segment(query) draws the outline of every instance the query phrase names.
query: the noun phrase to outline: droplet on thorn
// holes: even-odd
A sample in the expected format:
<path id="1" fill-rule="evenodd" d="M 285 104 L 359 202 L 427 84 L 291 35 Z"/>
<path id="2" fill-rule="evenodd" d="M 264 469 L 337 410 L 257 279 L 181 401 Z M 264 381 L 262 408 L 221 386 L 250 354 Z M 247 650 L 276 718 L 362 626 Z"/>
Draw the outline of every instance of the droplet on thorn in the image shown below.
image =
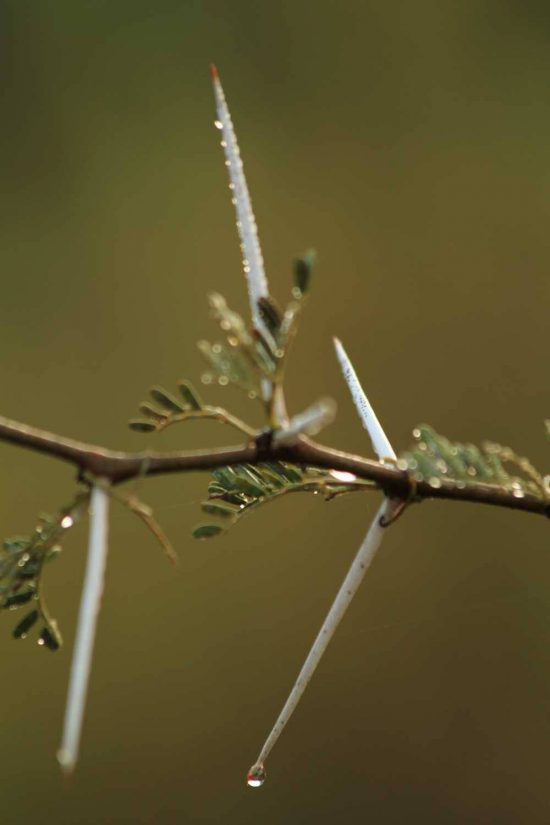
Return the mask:
<path id="1" fill-rule="evenodd" d="M 263 764 L 259 763 L 252 766 L 249 771 L 247 775 L 247 785 L 254 788 L 261 787 L 264 782 L 266 777 L 266 773 Z"/>

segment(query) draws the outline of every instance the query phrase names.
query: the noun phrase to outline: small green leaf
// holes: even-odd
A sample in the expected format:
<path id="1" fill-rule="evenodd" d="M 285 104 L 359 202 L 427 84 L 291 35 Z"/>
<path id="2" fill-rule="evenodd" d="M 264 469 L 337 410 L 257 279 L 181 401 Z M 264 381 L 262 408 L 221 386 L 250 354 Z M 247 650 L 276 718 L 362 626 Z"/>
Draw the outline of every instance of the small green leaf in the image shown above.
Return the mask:
<path id="1" fill-rule="evenodd" d="M 201 509 L 206 513 L 210 515 L 219 516 L 223 518 L 233 518 L 239 513 L 235 508 L 218 503 L 205 502 L 201 504 Z"/>
<path id="2" fill-rule="evenodd" d="M 243 493 L 248 496 L 255 498 L 260 498 L 266 496 L 266 490 L 246 478 L 242 476 L 237 476 L 235 479 L 235 489 Z"/>
<path id="3" fill-rule="evenodd" d="M 48 627 L 44 627 L 39 638 L 39 643 L 50 650 L 57 651 L 62 645 L 62 638 L 56 624 L 53 620 Z"/>
<path id="4" fill-rule="evenodd" d="M 294 265 L 294 281 L 301 294 L 305 294 L 309 288 L 311 276 L 316 256 L 314 250 L 308 250 L 303 256 L 295 260 Z"/>
<path id="5" fill-rule="evenodd" d="M 36 595 L 34 589 L 30 589 L 23 592 L 17 593 L 7 598 L 5 603 L 5 607 L 19 606 L 28 602 Z"/>
<path id="6" fill-rule="evenodd" d="M 204 539 L 216 536 L 220 534 L 225 529 L 221 526 L 216 524 L 200 524 L 195 527 L 192 532 L 193 537 L 199 539 Z"/>
<path id="7" fill-rule="evenodd" d="M 133 430 L 137 432 L 154 432 L 157 428 L 155 424 L 148 420 L 140 419 L 133 419 L 128 422 L 128 426 Z"/>
<path id="8" fill-rule="evenodd" d="M 185 411 L 185 409 L 181 402 L 161 387 L 155 386 L 149 391 L 152 398 L 164 409 L 174 413 L 181 413 Z"/>
<path id="9" fill-rule="evenodd" d="M 270 296 L 261 296 L 258 301 L 258 305 L 260 316 L 270 333 L 276 338 L 282 322 L 283 315 L 281 310 L 276 301 Z"/>
<path id="10" fill-rule="evenodd" d="M 139 406 L 139 410 L 145 415 L 153 419 L 158 422 L 164 422 L 168 418 L 167 414 L 163 411 L 157 409 L 151 404 L 147 402 L 142 402 Z"/>
<path id="11" fill-rule="evenodd" d="M 37 621 L 39 617 L 39 610 L 33 610 L 22 619 L 16 626 L 12 632 L 13 637 L 17 639 L 24 637 Z"/>
<path id="12" fill-rule="evenodd" d="M 182 380 L 178 381 L 178 389 L 185 403 L 185 405 L 195 410 L 202 410 L 203 404 L 198 394 L 190 382 Z"/>

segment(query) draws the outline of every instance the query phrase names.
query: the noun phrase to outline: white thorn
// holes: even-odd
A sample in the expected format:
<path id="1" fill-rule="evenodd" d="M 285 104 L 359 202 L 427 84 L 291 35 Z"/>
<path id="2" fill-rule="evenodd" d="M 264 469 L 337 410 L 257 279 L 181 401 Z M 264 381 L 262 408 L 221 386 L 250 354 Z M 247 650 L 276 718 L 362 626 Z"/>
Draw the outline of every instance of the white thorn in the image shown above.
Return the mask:
<path id="1" fill-rule="evenodd" d="M 236 136 L 220 80 L 216 70 L 212 67 L 212 78 L 218 119 L 216 124 L 221 130 L 223 147 L 232 190 L 232 194 L 237 216 L 237 227 L 241 242 L 243 254 L 243 265 L 248 287 L 250 305 L 253 324 L 262 332 L 264 326 L 258 308 L 258 299 L 268 295 L 268 288 L 263 259 L 256 224 Z"/>
<path id="2" fill-rule="evenodd" d="M 71 669 L 61 745 L 56 756 L 64 772 L 70 775 L 76 766 L 92 658 L 96 628 L 104 582 L 104 576 L 108 545 L 107 539 L 108 523 L 108 494 L 103 487 L 97 485 L 92 488 L 90 507 L 90 525 L 88 554 Z"/>
<path id="3" fill-rule="evenodd" d="M 339 591 L 308 654 L 292 689 L 274 726 L 260 752 L 255 763 L 263 765 L 299 702 L 329 643 L 363 579 L 381 543 L 385 530 L 381 520 L 388 520 L 398 505 L 400 504 L 385 497 L 375 516 Z"/>
<path id="4" fill-rule="evenodd" d="M 366 395 L 363 390 L 356 373 L 343 346 L 338 338 L 333 338 L 336 353 L 344 376 L 349 388 L 356 408 L 364 426 L 368 431 L 374 450 L 380 461 L 387 459 L 396 459 L 396 455 Z"/>
<path id="5" fill-rule="evenodd" d="M 277 445 L 289 445 L 295 442 L 301 434 L 314 435 L 334 420 L 336 412 L 336 403 L 331 398 L 323 398 L 318 401 L 302 412 L 291 419 L 287 426 L 273 433 L 273 442 Z"/>

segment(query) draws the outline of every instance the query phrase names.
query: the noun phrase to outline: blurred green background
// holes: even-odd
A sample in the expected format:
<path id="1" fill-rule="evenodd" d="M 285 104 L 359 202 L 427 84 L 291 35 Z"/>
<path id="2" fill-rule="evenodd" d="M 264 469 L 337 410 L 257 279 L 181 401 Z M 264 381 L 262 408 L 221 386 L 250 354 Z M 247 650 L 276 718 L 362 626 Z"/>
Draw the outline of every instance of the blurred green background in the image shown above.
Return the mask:
<path id="1" fill-rule="evenodd" d="M 339 419 L 323 436 L 332 445 L 369 454 L 370 445 L 351 405 L 332 352 L 331 335 L 341 336 L 392 441 L 404 450 L 413 426 L 424 420 L 452 439 L 501 441 L 549 467 L 542 420 L 550 411 L 547 356 L 550 252 L 550 10 L 536 0 L 471 2 L 292 2 L 3 0 L 0 4 L 2 271 L 0 321 L 1 414 L 78 438 L 125 450 L 160 444 L 128 431 L 125 424 L 153 382 L 172 388 L 183 375 L 197 381 L 204 368 L 194 342 L 216 334 L 204 301 L 207 290 L 218 289 L 241 312 L 247 302 L 209 79 L 208 62 L 218 64 L 241 144 L 273 293 L 283 300 L 289 292 L 291 258 L 312 245 L 319 251 L 314 287 L 290 369 L 287 398 L 294 412 L 324 394 L 339 399 Z M 550 562 L 547 525 L 542 518 L 468 505 L 434 503 L 411 509 L 392 531 L 300 706 L 268 761 L 268 780 L 260 792 L 246 789 L 244 776 L 273 721 L 378 503 L 378 496 L 356 496 L 329 504 L 299 496 L 260 511 L 223 539 L 198 544 L 189 537 L 208 478 L 197 474 L 140 482 L 136 491 L 152 505 L 179 552 L 181 567 L 175 572 L 142 526 L 113 504 L 111 551 L 79 767 L 71 785 L 63 785 L 56 761 L 86 546 L 86 523 L 70 533 L 61 560 L 47 572 L 47 596 L 67 641 L 57 656 L 9 637 L 16 616 L 2 616 L 0 713 L 3 753 L 0 787 L 3 823 L 170 825 L 174 823 L 364 823 L 548 823 L 550 800 Z M 54 511 L 69 499 L 74 475 L 65 465 L 1 444 L 0 519 L 2 536 L 27 532 L 39 511 Z M 235 436 L 205 422 L 175 429 L 159 438 L 167 449 L 235 443 Z M 254 406 L 230 389 L 208 389 L 205 396 L 259 422 Z"/>

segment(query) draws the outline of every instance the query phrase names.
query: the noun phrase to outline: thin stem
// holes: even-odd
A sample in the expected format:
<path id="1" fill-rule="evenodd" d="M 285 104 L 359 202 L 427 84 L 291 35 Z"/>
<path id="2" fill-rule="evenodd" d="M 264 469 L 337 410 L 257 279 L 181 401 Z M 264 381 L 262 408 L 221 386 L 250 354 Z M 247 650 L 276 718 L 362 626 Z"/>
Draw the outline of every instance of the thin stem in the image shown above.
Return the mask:
<path id="1" fill-rule="evenodd" d="M 384 522 L 390 519 L 397 503 L 385 498 L 378 510 L 363 542 L 309 652 L 285 704 L 249 773 L 253 777 L 263 773 L 264 763 L 297 706 L 327 647 L 364 577 L 379 547 L 385 532 Z"/>
<path id="2" fill-rule="evenodd" d="M 103 480 L 98 480 L 91 492 L 89 549 L 72 663 L 61 745 L 57 755 L 59 763 L 65 773 L 70 774 L 74 770 L 77 760 L 87 691 L 89 679 L 96 628 L 103 588 L 108 544 L 107 540 L 108 524 L 108 493 L 103 485 Z"/>
<path id="3" fill-rule="evenodd" d="M 219 407 L 204 407 L 199 410 L 192 410 L 186 411 L 180 414 L 175 414 L 158 423 L 157 432 L 160 432 L 173 424 L 193 420 L 214 420 L 232 427 L 240 432 L 250 438 L 254 438 L 258 435 L 258 431 L 245 423 L 245 422 L 233 415 L 223 408 Z"/>

